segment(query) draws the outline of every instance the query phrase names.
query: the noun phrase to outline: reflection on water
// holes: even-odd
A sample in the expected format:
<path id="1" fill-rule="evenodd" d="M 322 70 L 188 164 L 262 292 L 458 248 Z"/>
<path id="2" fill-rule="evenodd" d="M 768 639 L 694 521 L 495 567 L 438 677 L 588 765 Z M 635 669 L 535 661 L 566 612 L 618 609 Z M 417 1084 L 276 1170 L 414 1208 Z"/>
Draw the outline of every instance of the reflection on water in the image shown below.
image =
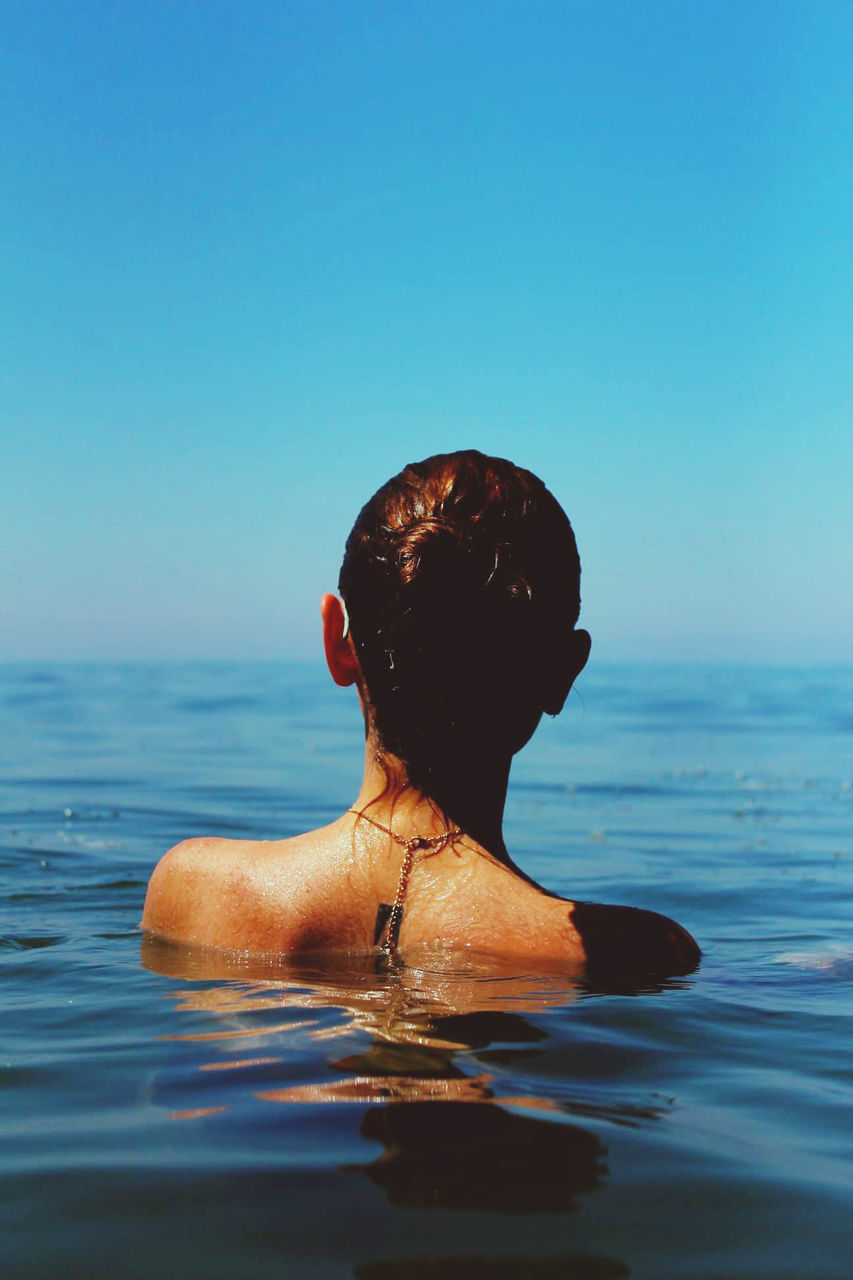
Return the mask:
<path id="1" fill-rule="evenodd" d="M 370 1163 L 349 1166 L 382 1188 L 391 1203 L 408 1207 L 490 1210 L 527 1213 L 560 1212 L 578 1208 L 578 1198 L 598 1187 L 606 1170 L 603 1161 L 605 1152 L 596 1135 L 573 1125 L 555 1124 L 473 1101 L 459 1104 L 417 1102 L 369 1108 L 361 1122 L 362 1137 L 382 1144 L 384 1153 Z"/>
<path id="2" fill-rule="evenodd" d="M 617 1259 L 590 1255 L 574 1254 L 540 1259 L 473 1256 L 445 1257 L 430 1259 L 398 1259 L 356 1266 L 353 1280 L 398 1280 L 402 1276 L 409 1280 L 623 1280 L 630 1275 L 630 1269 Z"/>
<path id="3" fill-rule="evenodd" d="M 236 1072 L 256 1100 L 276 1105 L 363 1104 L 360 1138 L 383 1149 L 374 1159 L 341 1164 L 341 1172 L 364 1175 L 396 1206 L 528 1213 L 559 1213 L 579 1209 L 581 1198 L 600 1187 L 607 1174 L 606 1149 L 596 1134 L 567 1119 L 587 1116 L 630 1125 L 657 1118 L 662 1108 L 607 1102 L 605 1106 L 539 1093 L 501 1094 L 485 1065 L 501 1066 L 544 1054 L 547 1032 L 532 1020 L 537 1012 L 571 1004 L 585 991 L 581 980 L 560 974 L 520 975 L 493 957 L 431 956 L 429 969 L 398 964 L 377 970 L 372 954 L 284 961 L 188 950 L 146 937 L 142 943 L 143 964 L 155 971 L 199 983 L 173 992 L 176 1013 L 215 1015 L 218 1028 L 171 1033 L 162 1039 L 208 1046 L 217 1041 L 226 1054 L 234 1041 L 240 1056 L 196 1062 L 197 1073 Z M 258 1067 L 269 1080 L 301 1038 L 329 1043 L 325 1065 L 336 1077 L 257 1088 Z M 186 1120 L 219 1114 L 230 1104 L 202 1105 L 174 1110 L 171 1118 Z M 257 1036 L 277 1052 L 245 1055 L 244 1042 Z M 264 1020 L 277 1011 L 322 1012 L 323 1017 Z M 577 1271 L 581 1275 L 622 1275 L 621 1264 L 604 1261 L 609 1270 Z M 350 1053 L 340 1053 L 343 1042 L 357 1034 L 367 1043 Z M 504 1275 L 498 1262 L 482 1259 L 483 1275 Z M 362 1268 L 358 1275 L 386 1274 Z"/>

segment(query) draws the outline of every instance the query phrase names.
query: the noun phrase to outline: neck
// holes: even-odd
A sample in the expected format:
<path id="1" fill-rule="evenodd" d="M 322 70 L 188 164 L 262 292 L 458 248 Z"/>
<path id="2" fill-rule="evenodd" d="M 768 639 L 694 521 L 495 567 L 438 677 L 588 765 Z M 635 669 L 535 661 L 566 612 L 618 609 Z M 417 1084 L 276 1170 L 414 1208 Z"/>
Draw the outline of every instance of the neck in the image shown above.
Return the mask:
<path id="1" fill-rule="evenodd" d="M 455 826 L 506 866 L 513 866 L 504 842 L 502 828 L 511 756 L 484 758 L 482 752 L 472 753 L 465 759 L 449 759 L 431 779 L 428 791 L 417 787 L 409 779 L 405 764 L 396 757 L 380 755 L 371 734 L 366 745 L 365 771 L 361 789 L 353 807 L 362 810 L 369 807 L 370 813 L 404 836 L 433 836 Z"/>

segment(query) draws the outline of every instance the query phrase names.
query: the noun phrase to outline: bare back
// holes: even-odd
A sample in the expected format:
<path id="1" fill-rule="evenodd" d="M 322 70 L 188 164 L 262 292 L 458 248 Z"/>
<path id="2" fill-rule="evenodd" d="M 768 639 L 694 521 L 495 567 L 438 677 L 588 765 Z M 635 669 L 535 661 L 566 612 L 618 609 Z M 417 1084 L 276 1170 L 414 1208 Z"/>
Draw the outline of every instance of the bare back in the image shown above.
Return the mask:
<path id="1" fill-rule="evenodd" d="M 375 947 L 384 904 L 392 903 L 399 882 L 400 852 L 394 845 L 360 846 L 346 814 L 328 827 L 289 839 L 257 842 L 202 838 L 183 842 L 164 856 L 151 878 L 141 926 L 155 935 L 183 944 L 259 954 L 285 954 L 315 951 L 365 951 Z M 432 950 L 490 953 L 597 977 L 649 974 L 664 976 L 690 973 L 702 955 L 692 937 L 677 923 L 652 911 L 567 900 L 551 895 L 466 837 L 412 865 L 398 945 L 404 958 L 414 959 Z"/>
<path id="2" fill-rule="evenodd" d="M 203 838 L 183 842 L 166 854 L 152 875 L 142 921 L 143 929 L 178 942 L 234 950 L 275 953 L 312 950 L 367 949 L 374 945 L 379 904 L 393 902 L 400 872 L 400 849 L 379 840 L 367 851 L 354 840 L 352 820 L 345 816 L 326 828 L 281 841 L 243 841 Z M 550 895 L 498 861 L 466 837 L 432 857 L 415 860 L 409 880 L 400 937 L 400 950 L 465 948 L 535 957 L 560 958 L 569 966 L 584 964 L 582 941 L 571 919 L 572 903 Z"/>

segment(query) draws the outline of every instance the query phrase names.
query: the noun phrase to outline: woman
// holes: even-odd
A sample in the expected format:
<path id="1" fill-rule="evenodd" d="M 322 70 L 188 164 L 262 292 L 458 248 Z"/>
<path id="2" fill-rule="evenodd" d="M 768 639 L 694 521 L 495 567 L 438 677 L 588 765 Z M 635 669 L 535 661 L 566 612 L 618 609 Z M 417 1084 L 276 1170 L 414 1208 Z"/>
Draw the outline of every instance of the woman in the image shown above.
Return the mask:
<path id="1" fill-rule="evenodd" d="M 652 912 L 571 902 L 549 894 L 514 865 L 503 840 L 502 822 L 511 758 L 530 739 L 543 713 L 558 714 L 590 651 L 590 636 L 578 627 L 580 566 L 574 536 L 566 514 L 538 478 L 507 461 L 466 450 L 411 465 L 381 488 L 362 510 L 348 539 L 339 582 L 341 599 L 327 594 L 321 604 L 326 661 L 335 683 L 357 687 L 367 731 L 362 787 L 352 806 L 329 826 L 293 838 L 263 842 L 204 838 L 185 841 L 166 854 L 151 877 L 142 923 L 145 930 L 178 942 L 255 952 L 377 948 L 385 956 L 467 948 L 572 968 L 587 966 L 628 972 L 685 973 L 698 963 L 699 949 L 683 928 Z"/>

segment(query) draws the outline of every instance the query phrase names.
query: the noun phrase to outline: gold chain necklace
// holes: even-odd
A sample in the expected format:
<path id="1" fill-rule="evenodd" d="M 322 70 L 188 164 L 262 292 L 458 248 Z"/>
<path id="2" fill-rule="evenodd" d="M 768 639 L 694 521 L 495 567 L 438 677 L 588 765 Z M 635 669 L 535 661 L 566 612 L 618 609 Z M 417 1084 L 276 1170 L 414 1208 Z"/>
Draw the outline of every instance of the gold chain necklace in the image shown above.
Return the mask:
<path id="1" fill-rule="evenodd" d="M 380 902 L 377 915 L 374 939 L 374 945 L 379 945 L 380 954 L 389 956 L 397 949 L 407 887 L 415 856 L 418 851 L 430 850 L 432 855 L 438 853 L 454 838 L 464 833 L 459 829 L 448 829 L 439 835 L 432 837 L 417 836 L 408 838 L 402 836 L 362 811 L 351 808 L 346 811 L 366 820 L 392 838 L 395 842 L 406 850 L 393 904 Z"/>

